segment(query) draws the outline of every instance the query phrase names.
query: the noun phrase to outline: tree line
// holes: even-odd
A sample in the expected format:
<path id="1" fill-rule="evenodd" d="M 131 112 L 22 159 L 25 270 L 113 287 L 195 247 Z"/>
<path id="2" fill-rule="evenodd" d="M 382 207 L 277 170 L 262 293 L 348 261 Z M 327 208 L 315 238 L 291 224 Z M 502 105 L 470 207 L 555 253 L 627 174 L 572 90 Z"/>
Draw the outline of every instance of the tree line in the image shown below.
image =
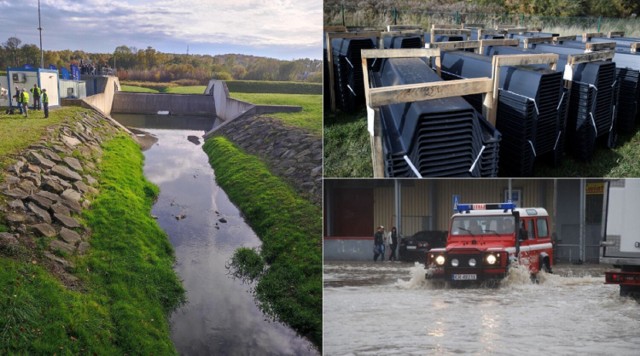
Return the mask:
<path id="1" fill-rule="evenodd" d="M 97 69 L 108 68 L 115 69 L 120 80 L 163 82 L 180 81 L 190 84 L 206 84 L 210 79 L 233 80 L 258 80 L 283 81 L 322 82 L 322 61 L 313 59 L 281 60 L 271 58 L 239 54 L 210 55 L 174 54 L 160 52 L 151 47 L 143 49 L 122 45 L 117 47 L 113 53 L 89 53 L 79 50 L 44 51 L 44 64 L 47 69 L 51 64 L 59 68 L 69 68 L 71 64 L 89 66 Z M 23 44 L 18 37 L 11 37 L 0 45 L 0 69 L 11 67 L 20 67 L 27 64 L 35 68 L 40 66 L 40 48 L 33 44 Z"/>
<path id="2" fill-rule="evenodd" d="M 391 16 L 394 8 L 401 11 L 411 9 L 412 11 L 447 12 L 486 13 L 496 14 L 505 13 L 514 14 L 569 17 L 586 16 L 596 16 L 625 18 L 640 15 L 640 1 L 634 0 L 471 0 L 467 1 L 453 0 L 388 0 L 384 1 L 376 0 L 324 0 L 325 13 L 342 7 L 352 9 L 357 8 L 360 12 L 375 11 L 385 11 Z"/>

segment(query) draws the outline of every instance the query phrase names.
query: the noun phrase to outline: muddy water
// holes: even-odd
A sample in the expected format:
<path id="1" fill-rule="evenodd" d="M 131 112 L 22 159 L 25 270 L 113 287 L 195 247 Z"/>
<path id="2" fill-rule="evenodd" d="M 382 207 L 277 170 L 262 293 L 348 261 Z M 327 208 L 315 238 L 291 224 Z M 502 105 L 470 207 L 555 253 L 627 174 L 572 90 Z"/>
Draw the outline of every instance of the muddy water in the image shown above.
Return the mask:
<path id="1" fill-rule="evenodd" d="M 326 355 L 371 355 L 386 354 L 409 355 L 489 354 L 508 355 L 577 355 L 638 355 L 640 342 L 640 304 L 631 299 L 619 297 L 617 286 L 603 285 L 602 269 L 587 269 L 579 266 L 557 267 L 554 274 L 541 274 L 540 284 L 532 284 L 526 272 L 514 269 L 500 287 L 459 289 L 426 282 L 424 276 L 426 271 L 423 266 L 404 263 L 326 263 L 324 270 L 324 350 Z"/>
<path id="2" fill-rule="evenodd" d="M 251 293 L 253 286 L 231 277 L 226 267 L 234 251 L 240 247 L 258 247 L 261 243 L 222 189 L 216 185 L 214 173 L 202 148 L 201 136 L 205 133 L 201 128 L 182 124 L 178 129 L 143 129 L 157 138 L 158 142 L 145 152 L 145 176 L 160 187 L 160 194 L 152 212 L 158 219 L 158 223 L 167 233 L 174 247 L 177 261 L 175 268 L 180 277 L 187 292 L 188 303 L 173 313 L 170 319 L 172 339 L 179 353 L 185 355 L 286 355 L 317 354 L 310 343 L 283 324 L 271 321 L 259 310 Z M 145 126 L 154 126 L 157 121 L 152 120 Z M 127 119 L 116 118 L 127 125 Z M 211 128 L 211 122 L 203 124 L 195 122 Z"/>

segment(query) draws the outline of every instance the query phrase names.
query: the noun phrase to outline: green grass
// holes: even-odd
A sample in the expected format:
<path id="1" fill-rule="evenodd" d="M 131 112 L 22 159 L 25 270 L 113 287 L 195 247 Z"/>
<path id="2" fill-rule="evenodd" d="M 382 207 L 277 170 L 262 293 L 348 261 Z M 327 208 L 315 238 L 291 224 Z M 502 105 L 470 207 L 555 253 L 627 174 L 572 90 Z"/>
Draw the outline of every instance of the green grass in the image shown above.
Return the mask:
<path id="1" fill-rule="evenodd" d="M 322 95 L 322 83 L 309 83 L 280 81 L 253 81 L 235 80 L 226 82 L 228 88 L 230 92 L 259 93 L 301 94 Z"/>
<path id="2" fill-rule="evenodd" d="M 269 114 L 270 117 L 274 117 L 280 119 L 284 124 L 305 129 L 317 135 L 322 135 L 322 95 L 288 94 L 274 94 L 252 93 L 239 93 L 233 92 L 229 94 L 233 98 L 255 104 L 276 105 L 286 105 L 303 106 L 303 111 L 295 113 L 279 113 Z"/>
<path id="3" fill-rule="evenodd" d="M 619 137 L 618 146 L 614 149 L 608 149 L 601 144 L 596 147 L 596 151 L 591 161 L 587 162 L 578 161 L 569 155 L 565 157 L 560 166 L 555 168 L 547 164 L 536 164 L 534 172 L 536 176 L 543 177 L 640 177 L 640 131 L 636 131 L 633 135 L 629 134 Z"/>
<path id="4" fill-rule="evenodd" d="M 151 207 L 158 192 L 158 188 L 145 180 L 142 171 L 143 157 L 137 144 L 124 134 L 103 144 L 104 152 L 100 166 L 100 193 L 93 201 L 92 208 L 84 212 L 83 219 L 92 232 L 90 240 L 91 248 L 86 256 L 70 257 L 77 267 L 71 272 L 81 280 L 82 291 L 69 290 L 54 276 L 33 259 L 39 252 L 23 249 L 0 249 L 0 350 L 0 354 L 103 354 L 107 355 L 138 354 L 176 354 L 169 336 L 168 314 L 184 300 L 184 291 L 172 267 L 174 260 L 172 248 L 165 234 L 150 215 Z M 80 108 L 65 108 L 58 111 L 61 115 L 66 113 L 69 122 L 73 122 L 73 116 Z M 13 146 L 2 153 L 14 153 L 18 146 Z M 23 137 L 21 146 L 28 145 L 30 139 Z"/>
<path id="5" fill-rule="evenodd" d="M 327 177 L 372 177 L 373 175 L 370 142 L 369 134 L 367 130 L 367 120 L 365 111 L 358 112 L 360 113 L 350 115 L 344 114 L 325 116 L 324 139 L 324 175 Z"/>
<path id="6" fill-rule="evenodd" d="M 34 142 L 38 141 L 45 132 L 48 126 L 61 123 L 69 116 L 73 116 L 83 109 L 70 107 L 57 110 L 51 110 L 48 119 L 44 119 L 44 115 L 42 111 L 35 111 L 29 110 L 29 119 L 19 114 L 9 115 L 4 113 L 4 109 L 0 115 L 0 169 L 8 162 L 8 155 L 17 153 L 24 149 Z"/>
<path id="7" fill-rule="evenodd" d="M 163 90 L 164 93 L 179 94 L 204 94 L 204 92 L 207 87 L 207 86 L 202 85 L 200 86 L 184 86 L 168 87 L 164 92 Z"/>
<path id="8" fill-rule="evenodd" d="M 242 212 L 253 229 L 263 242 L 259 258 L 244 250 L 239 250 L 234 259 L 247 261 L 251 266 L 246 266 L 249 273 L 258 274 L 263 262 L 269 266 L 265 273 L 261 275 L 256 287 L 256 294 L 262 309 L 269 315 L 276 316 L 302 335 L 306 336 L 320 349 L 322 342 L 322 267 L 321 254 L 322 214 L 319 208 L 298 196 L 291 187 L 269 172 L 265 164 L 256 157 L 244 153 L 223 137 L 214 137 L 205 142 L 204 149 L 216 174 L 216 180 Z"/>
<path id="9" fill-rule="evenodd" d="M 145 87 L 130 85 L 121 84 L 121 91 L 125 92 L 142 93 L 160 93 L 160 90 Z"/>

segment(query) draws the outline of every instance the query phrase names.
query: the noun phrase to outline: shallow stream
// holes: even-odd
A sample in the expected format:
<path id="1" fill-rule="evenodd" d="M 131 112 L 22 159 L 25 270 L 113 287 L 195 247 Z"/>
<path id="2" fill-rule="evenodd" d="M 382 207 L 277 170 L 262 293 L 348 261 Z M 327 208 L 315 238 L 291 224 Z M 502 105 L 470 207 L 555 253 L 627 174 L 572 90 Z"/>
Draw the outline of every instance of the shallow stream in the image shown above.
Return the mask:
<path id="1" fill-rule="evenodd" d="M 177 262 L 175 269 L 179 275 L 187 292 L 188 302 L 173 313 L 170 319 L 172 338 L 179 353 L 185 355 L 213 355 L 217 354 L 240 355 L 294 355 L 317 354 L 311 343 L 298 335 L 286 325 L 269 320 L 257 306 L 251 291 L 253 286 L 231 276 L 226 268 L 233 253 L 238 247 L 260 247 L 260 241 L 222 189 L 217 186 L 214 173 L 202 148 L 204 130 L 213 126 L 212 119 L 168 117 L 131 117 L 116 115 L 116 119 L 123 124 L 144 130 L 157 138 L 157 142 L 144 152 L 145 158 L 144 174 L 147 178 L 160 187 L 160 194 L 152 212 L 157 217 L 159 225 L 166 231 L 175 250 Z M 170 122 L 176 120 L 180 121 L 174 125 Z"/>

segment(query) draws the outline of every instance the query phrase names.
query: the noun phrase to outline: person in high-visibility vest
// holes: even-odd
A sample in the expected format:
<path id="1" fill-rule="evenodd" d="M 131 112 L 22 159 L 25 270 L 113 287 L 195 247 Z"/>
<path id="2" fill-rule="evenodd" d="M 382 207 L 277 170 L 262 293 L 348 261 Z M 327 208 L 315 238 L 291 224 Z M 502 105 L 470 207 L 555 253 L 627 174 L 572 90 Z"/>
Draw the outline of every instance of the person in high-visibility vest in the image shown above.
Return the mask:
<path id="1" fill-rule="evenodd" d="M 33 96 L 33 101 L 34 99 L 33 106 L 33 110 L 40 110 L 41 105 L 40 101 L 41 93 L 41 89 L 36 85 L 38 84 L 34 84 L 32 88 L 30 90 Z"/>
<path id="2" fill-rule="evenodd" d="M 26 117 L 28 117 L 28 109 L 29 95 L 25 88 L 23 88 L 21 92 L 21 101 L 23 109 L 24 115 Z"/>
<path id="3" fill-rule="evenodd" d="M 16 86 L 15 89 L 16 92 L 14 96 L 13 96 L 16 100 L 18 108 L 19 108 L 21 116 L 23 114 L 22 99 L 22 97 L 20 89 Z"/>
<path id="4" fill-rule="evenodd" d="M 44 118 L 48 118 L 49 112 L 48 108 L 49 100 L 48 95 L 46 89 L 42 89 L 42 103 L 44 111 Z"/>

